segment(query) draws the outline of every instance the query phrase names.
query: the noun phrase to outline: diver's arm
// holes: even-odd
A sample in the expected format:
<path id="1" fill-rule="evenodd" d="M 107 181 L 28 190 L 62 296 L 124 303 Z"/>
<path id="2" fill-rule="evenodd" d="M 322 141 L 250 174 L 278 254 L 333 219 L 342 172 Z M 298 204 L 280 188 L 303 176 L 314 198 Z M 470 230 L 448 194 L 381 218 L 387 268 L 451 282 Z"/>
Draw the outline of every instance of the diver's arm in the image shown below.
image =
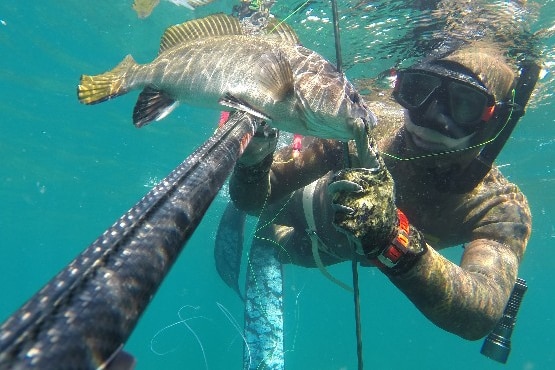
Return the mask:
<path id="1" fill-rule="evenodd" d="M 363 168 L 337 172 L 328 187 L 332 197 L 332 207 L 335 211 L 333 224 L 362 249 L 367 258 L 376 263 L 389 278 L 416 306 L 427 317 L 438 326 L 467 339 L 474 340 L 485 336 L 500 318 L 516 279 L 519 264 L 530 234 L 531 226 L 530 210 L 524 196 L 515 185 L 511 184 L 503 178 L 491 175 L 471 194 L 444 216 L 455 220 L 450 228 L 461 234 L 461 239 L 471 240 L 466 246 L 460 266 L 444 258 L 425 242 L 424 235 L 392 205 L 392 192 L 388 189 L 392 181 L 385 170 L 373 172 Z"/>
<path id="2" fill-rule="evenodd" d="M 393 283 L 435 324 L 466 339 L 477 339 L 486 335 L 500 318 L 516 279 L 519 265 L 531 232 L 531 219 L 530 210 L 525 197 L 516 186 L 505 180 L 496 170 L 492 170 L 486 179 L 467 201 L 459 206 L 457 211 L 463 210 L 463 218 L 470 221 L 464 225 L 454 225 L 459 231 L 468 227 L 471 241 L 466 244 L 460 266 L 453 263 L 443 257 L 432 248 L 407 272 L 398 275 L 385 271 Z"/>
<path id="3" fill-rule="evenodd" d="M 261 162 L 249 166 L 239 163 L 237 163 L 229 181 L 229 194 L 236 207 L 250 214 L 257 214 L 263 206 L 270 191 L 270 169 L 273 159 L 273 153 L 269 153 Z"/>
<path id="4" fill-rule="evenodd" d="M 303 187 L 330 170 L 340 169 L 343 152 L 340 142 L 304 137 L 302 150 L 295 154 L 291 146 L 284 147 L 275 153 L 270 154 L 261 161 L 257 163 L 249 165 L 238 163 L 235 168 L 230 180 L 229 187 L 230 196 L 237 207 L 252 214 L 257 214 L 266 203 L 271 203 L 296 190 Z"/>
<path id="5" fill-rule="evenodd" d="M 443 329 L 470 340 L 476 340 L 488 334 L 500 318 L 516 279 L 519 261 L 515 253 L 507 246 L 491 240 L 475 240 L 467 245 L 460 267 L 442 256 L 431 247 L 410 270 L 400 276 L 384 271 L 389 278 L 415 305 L 431 321 Z"/>
<path id="6" fill-rule="evenodd" d="M 302 147 L 299 153 L 294 153 L 291 146 L 286 147 L 276 153 L 271 169 L 271 195 L 269 201 L 272 202 L 281 198 L 309 184 L 315 180 L 321 177 L 331 170 L 333 171 L 342 168 L 343 158 L 343 146 L 339 141 L 320 139 L 312 137 L 304 137 L 302 140 Z"/>

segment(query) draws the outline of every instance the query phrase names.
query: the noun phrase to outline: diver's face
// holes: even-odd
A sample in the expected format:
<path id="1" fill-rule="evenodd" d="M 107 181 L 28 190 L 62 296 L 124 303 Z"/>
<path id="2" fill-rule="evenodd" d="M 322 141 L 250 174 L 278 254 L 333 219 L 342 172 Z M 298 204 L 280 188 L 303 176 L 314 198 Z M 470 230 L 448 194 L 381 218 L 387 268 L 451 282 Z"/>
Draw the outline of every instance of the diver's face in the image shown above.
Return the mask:
<path id="1" fill-rule="evenodd" d="M 410 116 L 409 112 L 405 109 L 404 130 L 404 142 L 409 155 L 420 159 L 412 162 L 416 167 L 433 168 L 438 168 L 449 167 L 456 164 L 462 167 L 466 166 L 470 161 L 476 157 L 481 149 L 481 146 L 473 146 L 476 134 L 471 134 L 461 138 L 455 139 L 431 128 L 420 126 L 412 122 Z"/>
<path id="2" fill-rule="evenodd" d="M 411 115 L 409 111 L 405 109 L 405 128 L 409 136 L 411 143 L 417 148 L 425 152 L 438 153 L 461 149 L 468 147 L 472 138 L 475 133 L 469 135 L 453 138 L 445 132 L 449 129 L 450 121 L 449 117 L 443 114 L 438 114 L 429 118 L 425 126 L 415 124 L 411 119 Z"/>
<path id="3" fill-rule="evenodd" d="M 471 139 L 484 125 L 492 117 L 495 106 L 495 99 L 480 82 L 469 76 L 444 69 L 440 70 L 406 69 L 398 72 L 395 88 L 393 94 L 397 101 L 406 109 L 405 122 L 406 129 L 414 145 L 422 150 L 436 153 L 455 150 L 468 147 Z"/>

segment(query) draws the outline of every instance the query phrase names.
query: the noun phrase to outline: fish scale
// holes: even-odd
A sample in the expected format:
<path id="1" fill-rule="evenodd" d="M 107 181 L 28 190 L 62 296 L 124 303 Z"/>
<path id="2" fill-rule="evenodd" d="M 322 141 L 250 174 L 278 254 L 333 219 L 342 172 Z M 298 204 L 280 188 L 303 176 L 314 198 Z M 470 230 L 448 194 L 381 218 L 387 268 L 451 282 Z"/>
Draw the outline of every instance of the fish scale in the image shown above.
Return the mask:
<path id="1" fill-rule="evenodd" d="M 209 43 L 202 40 L 189 42 L 162 54 L 151 63 L 142 65 L 138 65 L 130 77 L 126 79 L 127 86 L 132 89 L 138 86 L 154 85 L 170 93 L 184 103 L 191 103 L 216 109 L 221 109 L 217 100 L 227 92 L 237 90 L 239 86 L 247 86 L 247 90 L 252 101 L 259 101 L 265 105 L 269 100 L 259 88 L 255 89 L 259 75 L 252 66 L 256 64 L 256 60 L 272 49 L 276 49 L 275 43 L 264 42 L 260 45 L 245 47 L 249 37 L 245 40 L 241 37 L 224 37 L 212 38 Z M 203 100 L 198 100 L 198 93 L 203 93 Z"/>

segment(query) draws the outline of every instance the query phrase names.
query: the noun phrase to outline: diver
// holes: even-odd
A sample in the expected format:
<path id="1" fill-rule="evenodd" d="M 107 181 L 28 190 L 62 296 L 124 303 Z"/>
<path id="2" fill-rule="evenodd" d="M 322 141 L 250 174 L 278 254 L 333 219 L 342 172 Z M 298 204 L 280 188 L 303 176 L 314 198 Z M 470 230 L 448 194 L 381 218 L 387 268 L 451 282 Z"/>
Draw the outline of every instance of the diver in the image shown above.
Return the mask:
<path id="1" fill-rule="evenodd" d="M 236 166 L 230 181 L 230 195 L 237 207 L 260 218 L 256 241 L 276 250 L 280 262 L 324 269 L 328 265 L 355 259 L 363 266 L 377 266 L 429 320 L 441 328 L 469 340 L 476 340 L 488 334 L 499 320 L 517 278 L 517 273 L 531 233 L 531 214 L 525 195 L 502 175 L 493 162 L 521 115 L 537 79 L 535 64 L 519 68 L 491 43 L 465 42 L 455 48 L 430 55 L 411 67 L 397 71 L 391 99 L 367 103 L 378 118 L 378 126 L 372 130 L 369 145 L 375 140 L 385 166 L 364 169 L 351 141 L 347 148 L 337 141 L 304 137 L 302 150 L 295 159 L 291 145 L 275 151 L 277 139 L 273 131 L 257 133 Z M 464 244 L 461 262 L 457 265 L 441 255 L 438 250 Z M 345 156 L 351 165 L 344 169 Z"/>

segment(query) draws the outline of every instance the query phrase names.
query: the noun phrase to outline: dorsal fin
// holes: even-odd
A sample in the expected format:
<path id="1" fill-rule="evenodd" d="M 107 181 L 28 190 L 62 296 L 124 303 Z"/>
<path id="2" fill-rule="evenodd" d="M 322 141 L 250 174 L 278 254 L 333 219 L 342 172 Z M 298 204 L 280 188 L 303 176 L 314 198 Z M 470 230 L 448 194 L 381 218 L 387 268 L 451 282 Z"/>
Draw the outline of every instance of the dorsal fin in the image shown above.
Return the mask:
<path id="1" fill-rule="evenodd" d="M 266 27 L 264 31 L 268 36 L 272 36 L 276 37 L 281 41 L 286 42 L 292 44 L 300 44 L 300 41 L 297 35 L 291 26 L 283 21 L 278 21 L 280 20 L 274 18 L 270 18 Z"/>
<path id="2" fill-rule="evenodd" d="M 167 49 L 184 42 L 195 39 L 213 36 L 236 35 L 242 35 L 243 33 L 239 20 L 237 18 L 223 14 L 214 14 L 206 17 L 192 20 L 167 28 L 162 37 L 159 52 L 160 53 Z"/>

